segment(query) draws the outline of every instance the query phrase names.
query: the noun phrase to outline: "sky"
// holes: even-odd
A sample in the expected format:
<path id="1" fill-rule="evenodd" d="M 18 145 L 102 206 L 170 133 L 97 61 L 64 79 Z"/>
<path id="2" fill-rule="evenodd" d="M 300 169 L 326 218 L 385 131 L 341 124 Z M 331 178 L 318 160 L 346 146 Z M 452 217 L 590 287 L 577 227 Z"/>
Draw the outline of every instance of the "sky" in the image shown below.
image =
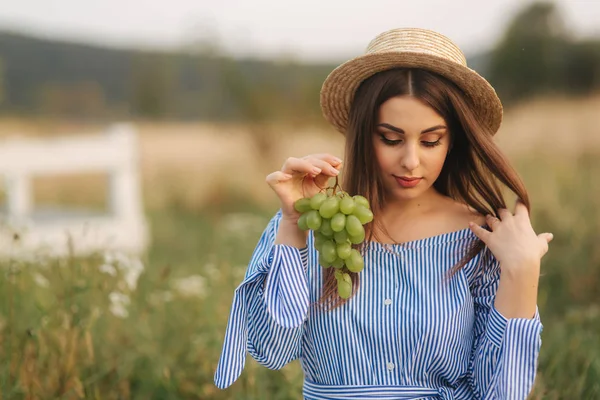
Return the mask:
<path id="1" fill-rule="evenodd" d="M 241 56 L 246 55 L 268 58 L 285 56 L 307 61 L 321 61 L 344 60 L 361 54 L 371 39 L 384 30 L 399 27 L 418 27 L 436 30 L 452 39 L 468 56 L 489 49 L 498 41 L 508 22 L 529 0 L 367 0 L 156 0 L 5 0 L 0 8 L 0 30 L 11 30 L 45 37 L 122 47 L 180 48 L 210 38 L 228 53 Z M 567 24 L 577 36 L 600 36 L 600 0 L 556 0 Z"/>

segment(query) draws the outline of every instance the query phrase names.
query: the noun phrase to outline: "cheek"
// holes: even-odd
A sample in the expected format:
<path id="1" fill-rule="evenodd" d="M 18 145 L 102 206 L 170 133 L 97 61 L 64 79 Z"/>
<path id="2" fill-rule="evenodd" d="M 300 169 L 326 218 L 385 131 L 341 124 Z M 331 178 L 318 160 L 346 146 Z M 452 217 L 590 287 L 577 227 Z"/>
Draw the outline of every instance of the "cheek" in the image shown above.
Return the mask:
<path id="1" fill-rule="evenodd" d="M 392 169 L 398 162 L 397 158 L 397 154 L 394 153 L 393 148 L 389 147 L 379 146 L 375 146 L 374 148 L 377 159 L 380 166 L 383 171 Z"/>
<path id="2" fill-rule="evenodd" d="M 434 174 L 439 175 L 443 167 L 445 160 L 447 156 L 447 147 L 444 146 L 444 148 L 437 149 L 429 154 L 427 156 L 427 163 L 429 167 L 429 171 Z"/>

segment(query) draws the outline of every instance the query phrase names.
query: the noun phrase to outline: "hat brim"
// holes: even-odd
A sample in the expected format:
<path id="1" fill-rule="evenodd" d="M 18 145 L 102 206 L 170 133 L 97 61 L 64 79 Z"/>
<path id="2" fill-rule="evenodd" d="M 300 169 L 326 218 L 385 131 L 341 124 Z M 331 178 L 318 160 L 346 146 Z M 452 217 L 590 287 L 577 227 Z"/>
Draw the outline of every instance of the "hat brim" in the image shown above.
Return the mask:
<path id="1" fill-rule="evenodd" d="M 480 75 L 470 68 L 437 56 L 420 53 L 402 52 L 386 52 L 363 55 L 343 63 L 331 72 L 323 83 L 320 95 L 320 102 L 323 115 L 340 133 L 345 134 L 348 127 L 348 117 L 352 101 L 356 90 L 363 81 L 376 73 L 398 67 L 421 68 L 437 73 L 455 83 L 465 94 L 474 107 L 474 111 L 484 125 L 488 127 L 493 135 L 498 131 L 502 120 L 503 110 L 501 102 L 492 86 Z"/>

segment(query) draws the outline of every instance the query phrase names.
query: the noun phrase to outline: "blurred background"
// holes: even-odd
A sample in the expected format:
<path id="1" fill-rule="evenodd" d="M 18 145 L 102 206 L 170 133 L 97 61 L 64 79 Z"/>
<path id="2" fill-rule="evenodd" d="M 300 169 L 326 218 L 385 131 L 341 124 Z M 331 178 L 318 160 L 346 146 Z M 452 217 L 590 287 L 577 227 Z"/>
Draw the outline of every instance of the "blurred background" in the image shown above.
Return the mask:
<path id="1" fill-rule="evenodd" d="M 533 399 L 600 399 L 600 118 L 600 2 L 595 0 L 540 2 L 514 0 L 478 2 L 474 0 L 405 2 L 373 0 L 367 6 L 337 0 L 292 2 L 226 0 L 219 2 L 190 0 L 102 2 L 20 0 L 0 6 L 0 175 L 3 179 L 0 278 L 0 399 L 300 399 L 302 374 L 297 360 L 278 372 L 265 369 L 249 358 L 243 376 L 225 392 L 214 388 L 213 375 L 220 352 L 234 289 L 241 281 L 255 244 L 279 204 L 263 179 L 290 157 L 323 151 L 343 156 L 343 140 L 320 116 L 319 89 L 328 73 L 342 62 L 362 53 L 373 36 L 389 28 L 409 26 L 434 29 L 452 38 L 467 54 L 468 64 L 493 83 L 505 106 L 505 118 L 497 139 L 524 178 L 532 198 L 532 218 L 536 232 L 551 231 L 556 236 L 543 260 L 539 305 L 544 324 L 543 345 Z M 72 222 L 96 225 L 99 233 L 127 236 L 87 254 L 77 251 L 79 233 L 61 234 Z M 65 243 L 66 253 L 59 256 L 31 248 L 35 234 L 43 236 L 45 228 Z"/>

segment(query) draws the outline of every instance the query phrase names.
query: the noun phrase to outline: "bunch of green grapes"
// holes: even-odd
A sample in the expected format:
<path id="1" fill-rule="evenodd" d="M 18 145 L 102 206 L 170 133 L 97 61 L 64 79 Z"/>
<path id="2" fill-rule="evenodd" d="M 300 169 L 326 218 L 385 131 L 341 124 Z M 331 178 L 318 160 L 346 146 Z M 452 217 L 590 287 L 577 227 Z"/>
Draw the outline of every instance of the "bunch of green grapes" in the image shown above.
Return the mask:
<path id="1" fill-rule="evenodd" d="M 334 267 L 339 296 L 345 299 L 350 297 L 352 290 L 352 282 L 348 271 L 359 273 L 364 267 L 364 260 L 359 251 L 351 246 L 362 243 L 365 239 L 365 230 L 363 226 L 373 220 L 373 215 L 368 200 L 364 197 L 359 195 L 351 196 L 343 190 L 336 191 L 337 181 L 336 186 L 317 193 L 310 198 L 301 198 L 295 202 L 294 207 L 301 215 L 298 221 L 299 228 L 305 231 L 311 229 L 314 233 L 314 246 L 319 254 L 319 262 L 322 267 L 327 268 Z"/>

